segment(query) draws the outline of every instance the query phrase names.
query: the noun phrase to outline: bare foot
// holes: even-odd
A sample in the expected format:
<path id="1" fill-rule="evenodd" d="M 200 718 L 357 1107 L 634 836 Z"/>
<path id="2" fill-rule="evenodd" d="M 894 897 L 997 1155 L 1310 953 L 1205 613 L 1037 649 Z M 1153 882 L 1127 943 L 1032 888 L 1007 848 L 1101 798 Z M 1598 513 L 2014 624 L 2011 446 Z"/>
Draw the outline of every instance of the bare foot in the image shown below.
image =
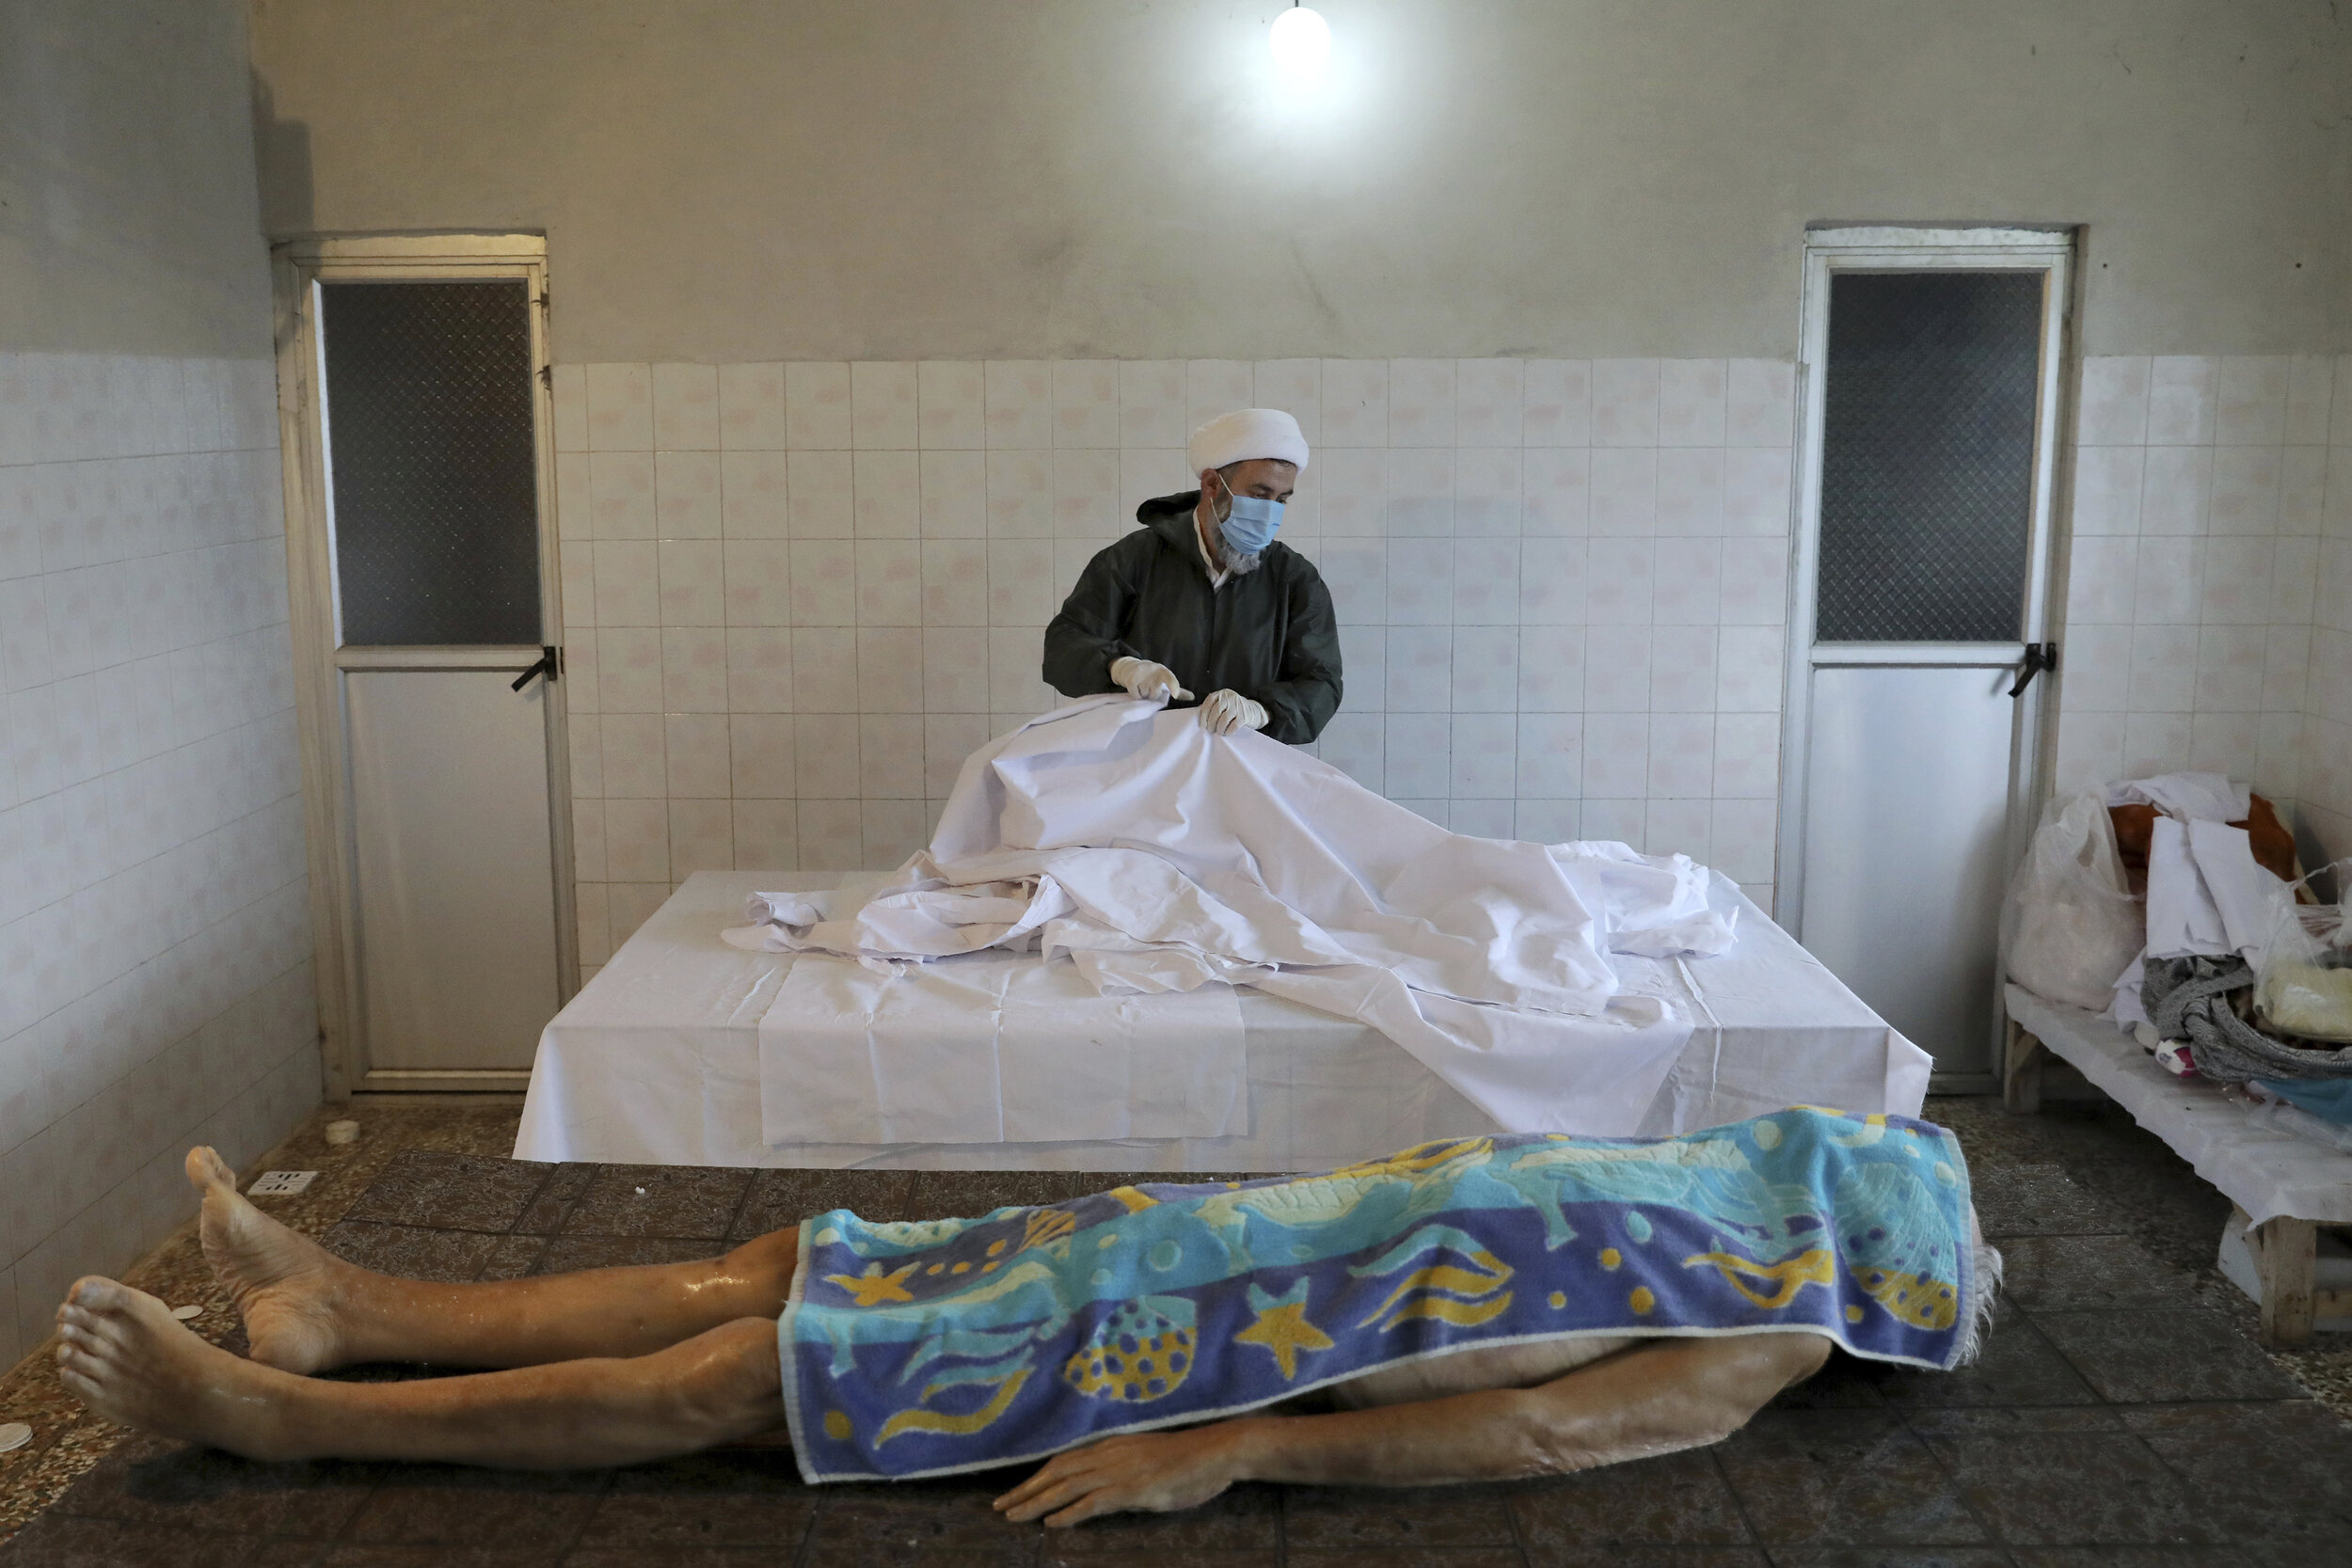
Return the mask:
<path id="1" fill-rule="evenodd" d="M 257 1209 L 236 1190 L 234 1173 L 209 1146 L 190 1150 L 185 1163 L 187 1177 L 203 1196 L 199 1234 L 203 1255 L 217 1279 L 230 1290 L 246 1326 L 252 1360 L 291 1372 L 307 1375 L 342 1365 L 344 1349 L 337 1320 L 338 1279 L 350 1266 Z"/>
<path id="2" fill-rule="evenodd" d="M 286 1449 L 282 1428 L 288 1375 L 222 1352 L 171 1318 L 163 1301 L 107 1278 L 89 1275 L 76 1282 L 57 1315 L 60 1341 L 57 1356 L 62 1383 L 95 1413 L 119 1425 L 203 1443 L 259 1459 L 299 1457 Z"/>

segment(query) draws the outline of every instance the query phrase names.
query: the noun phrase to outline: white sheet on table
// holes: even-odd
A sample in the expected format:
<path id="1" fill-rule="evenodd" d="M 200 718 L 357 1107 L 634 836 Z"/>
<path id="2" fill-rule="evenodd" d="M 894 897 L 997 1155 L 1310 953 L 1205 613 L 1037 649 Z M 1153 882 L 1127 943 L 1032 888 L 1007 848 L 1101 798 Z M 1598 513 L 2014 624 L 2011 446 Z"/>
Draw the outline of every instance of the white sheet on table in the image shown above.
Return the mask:
<path id="1" fill-rule="evenodd" d="M 761 1023 L 761 1122 L 768 1142 L 989 1143 L 1073 1139 L 1223 1137 L 1243 1129 L 1246 1062 L 1239 1003 L 1231 986 L 1208 986 L 1175 995 L 1099 994 L 1074 965 L 995 950 L 889 971 L 822 954 L 803 954 L 794 964 Z"/>
<path id="2" fill-rule="evenodd" d="M 1534 1131 L 1604 1132 L 1640 1117 L 1691 1031 L 1691 1022 L 1655 997 L 1621 994 L 1607 950 L 1719 952 L 1732 941 L 1731 911 L 1708 907 L 1709 873 L 1680 856 L 1656 861 L 1617 846 L 1545 847 L 1454 835 L 1359 786 L 1337 769 L 1256 734 L 1211 736 L 1190 713 L 1108 697 L 1045 714 L 967 758 L 932 844 L 890 879 L 834 895 L 755 895 L 749 927 L 727 934 L 739 946 L 832 954 L 873 968 L 1001 947 L 1028 949 L 1054 927 L 1097 986 L 1168 990 L 1235 979 L 1377 1027 L 1505 1127 Z M 790 1067 L 789 1033 L 812 1025 L 797 1011 L 762 1027 L 764 1072 Z M 1101 932 L 1100 943 L 1068 940 L 1076 928 Z"/>
<path id="3" fill-rule="evenodd" d="M 1502 1128 L 1375 1029 L 1244 987 L 1236 993 L 1246 1036 L 1247 1109 L 1225 1138 L 1060 1140 L 997 1144 L 768 1142 L 762 1129 L 761 1022 L 799 955 L 739 948 L 719 940 L 756 888 L 827 886 L 828 875 L 698 872 L 631 937 L 543 1034 L 515 1148 L 516 1159 L 747 1166 L 1235 1171 L 1320 1169 L 1430 1139 L 1501 1132 Z M 1764 915 L 1719 879 L 1717 893 L 1740 911 L 1740 940 L 1731 951 L 1705 961 L 1618 959 L 1623 984 L 1664 997 L 1700 1022 L 1641 1117 L 1605 1131 L 1612 1135 L 1662 1133 L 1723 1123 L 1797 1102 L 1918 1116 L 1931 1064 Z"/>

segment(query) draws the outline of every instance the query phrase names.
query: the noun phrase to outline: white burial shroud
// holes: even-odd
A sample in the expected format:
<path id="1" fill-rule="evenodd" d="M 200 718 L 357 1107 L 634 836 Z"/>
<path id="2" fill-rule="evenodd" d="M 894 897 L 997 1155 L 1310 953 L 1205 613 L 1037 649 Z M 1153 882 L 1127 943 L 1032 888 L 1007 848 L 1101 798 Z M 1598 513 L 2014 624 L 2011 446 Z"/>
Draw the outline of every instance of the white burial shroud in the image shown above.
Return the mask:
<path id="1" fill-rule="evenodd" d="M 1359 785 L 1337 768 L 1255 732 L 1212 736 L 1192 711 L 1107 696 L 1046 713 L 968 757 L 931 845 L 896 871 L 817 894 L 756 894 L 735 945 L 803 954 L 761 1024 L 762 1133 L 770 1140 L 986 1142 L 1059 1137 L 1223 1135 L 1242 1111 L 1241 1022 L 1229 987 L 1244 984 L 1380 1030 L 1507 1130 L 1624 1133 L 1639 1122 L 1692 1027 L 1659 998 L 1619 993 L 1610 951 L 1658 957 L 1717 954 L 1730 947 L 1735 902 L 1703 865 L 1602 843 L 1546 846 L 1456 835 Z M 1093 1125 L 1123 1086 L 1143 1110 L 1130 1125 Z M 1041 952 L 1044 961 L 1003 962 L 1004 952 Z"/>

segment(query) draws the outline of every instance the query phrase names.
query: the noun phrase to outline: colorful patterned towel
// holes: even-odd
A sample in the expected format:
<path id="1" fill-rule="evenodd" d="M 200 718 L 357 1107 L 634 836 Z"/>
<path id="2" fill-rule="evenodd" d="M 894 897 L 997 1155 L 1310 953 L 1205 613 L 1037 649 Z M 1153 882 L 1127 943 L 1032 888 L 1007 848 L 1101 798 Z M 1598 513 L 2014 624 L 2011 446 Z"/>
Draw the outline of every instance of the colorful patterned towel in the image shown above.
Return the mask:
<path id="1" fill-rule="evenodd" d="M 871 1224 L 840 1210 L 803 1221 L 793 1296 L 779 1323 L 790 1437 L 809 1481 L 931 1476 L 1035 1459 L 1107 1434 L 1229 1416 L 1396 1363 L 1471 1346 L 1598 1335 L 1710 1335 L 1770 1330 L 1817 1331 L 1862 1356 L 1947 1370 L 1972 1353 L 1979 1294 L 1968 1175 L 1953 1134 L 1923 1121 L 1800 1108 L 1676 1137 L 1619 1140 L 1537 1133 L 1438 1142 L 1324 1174 L 1243 1183 L 1143 1184 L 1043 1207 L 1001 1209 L 982 1218 Z"/>

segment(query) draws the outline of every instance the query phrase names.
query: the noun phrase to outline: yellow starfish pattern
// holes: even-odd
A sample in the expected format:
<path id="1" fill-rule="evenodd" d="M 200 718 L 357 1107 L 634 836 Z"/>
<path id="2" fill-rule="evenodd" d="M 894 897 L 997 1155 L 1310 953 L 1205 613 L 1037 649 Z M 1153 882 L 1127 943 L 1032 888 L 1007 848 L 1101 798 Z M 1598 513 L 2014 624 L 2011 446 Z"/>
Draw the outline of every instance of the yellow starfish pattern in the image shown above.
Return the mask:
<path id="1" fill-rule="evenodd" d="M 1254 1285 L 1249 1288 L 1249 1305 L 1257 1314 L 1252 1323 L 1235 1334 L 1233 1342 L 1258 1344 L 1274 1354 L 1285 1382 L 1295 1379 L 1298 1352 L 1329 1350 L 1335 1342 L 1305 1317 L 1308 1280 L 1300 1279 L 1292 1291 L 1278 1299 Z"/>
<path id="2" fill-rule="evenodd" d="M 914 1298 L 901 1282 L 920 1266 L 914 1262 L 885 1275 L 879 1262 L 869 1262 L 862 1275 L 834 1275 L 825 1276 L 827 1282 L 837 1286 L 852 1296 L 854 1306 L 863 1308 L 892 1302 L 912 1302 Z"/>

